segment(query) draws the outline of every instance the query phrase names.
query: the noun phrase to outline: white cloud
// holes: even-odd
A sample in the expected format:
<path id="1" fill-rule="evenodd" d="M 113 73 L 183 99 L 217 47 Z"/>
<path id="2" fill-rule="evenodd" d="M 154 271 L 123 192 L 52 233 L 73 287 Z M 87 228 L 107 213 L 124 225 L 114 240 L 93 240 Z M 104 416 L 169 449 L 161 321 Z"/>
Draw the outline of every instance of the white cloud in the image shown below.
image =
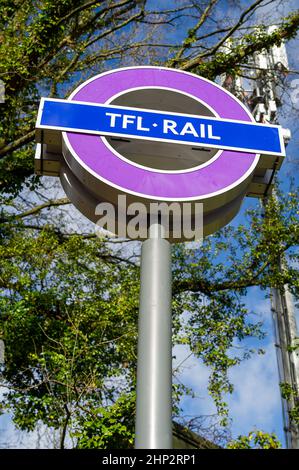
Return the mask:
<path id="1" fill-rule="evenodd" d="M 252 430 L 256 428 L 270 433 L 275 431 L 283 445 L 284 441 L 281 408 L 281 400 L 279 391 L 276 355 L 273 345 L 269 343 L 264 346 L 265 356 L 255 355 L 230 370 L 229 376 L 235 387 L 234 393 L 227 397 L 232 425 L 231 430 L 234 439 L 240 434 L 247 434 Z M 196 393 L 196 398 L 186 397 L 182 400 L 183 414 L 190 416 L 208 415 L 215 413 L 215 406 L 207 391 L 209 369 L 199 360 L 191 356 L 183 364 L 179 379 L 186 385 L 193 388 Z M 175 367 L 187 357 L 189 353 L 187 346 L 177 346 L 175 350 L 176 356 Z"/>
<path id="2" fill-rule="evenodd" d="M 195 394 L 195 398 L 187 396 L 183 398 L 181 405 L 182 405 L 185 414 L 197 416 L 202 415 L 212 414 L 216 412 L 215 406 L 207 391 L 208 382 L 210 373 L 208 367 L 205 366 L 202 361 L 196 358 L 192 354 L 191 357 L 189 347 L 180 345 L 174 347 L 174 353 L 176 357 L 173 364 L 173 369 L 176 369 L 180 363 L 181 364 L 178 376 L 180 382 L 194 390 Z"/>
<path id="3" fill-rule="evenodd" d="M 270 344 L 264 348 L 266 352 L 264 356 L 254 356 L 231 371 L 230 377 L 235 386 L 234 394 L 228 400 L 229 405 L 233 419 L 233 433 L 237 434 L 241 433 L 246 434 L 255 427 L 263 430 L 267 432 L 275 432 L 282 437 L 281 410 L 281 401 L 278 382 L 279 383 L 276 358 L 274 346 Z"/>

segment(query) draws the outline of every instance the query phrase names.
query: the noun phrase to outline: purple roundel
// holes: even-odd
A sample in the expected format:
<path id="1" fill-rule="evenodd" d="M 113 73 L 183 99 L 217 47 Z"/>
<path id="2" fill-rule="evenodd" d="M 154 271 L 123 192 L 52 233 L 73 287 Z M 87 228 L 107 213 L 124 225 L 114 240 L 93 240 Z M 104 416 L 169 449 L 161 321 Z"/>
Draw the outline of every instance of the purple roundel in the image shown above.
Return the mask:
<path id="1" fill-rule="evenodd" d="M 121 158 L 106 143 L 106 139 L 93 135 L 79 134 L 67 132 L 65 142 L 72 155 L 83 168 L 101 181 L 121 191 L 141 197 L 159 200 L 172 201 L 203 200 L 226 192 L 239 185 L 252 173 L 258 161 L 256 154 L 225 150 L 220 151 L 218 158 L 212 159 L 210 163 L 191 170 L 181 171 L 177 173 L 137 166 L 125 159 Z M 228 92 L 213 82 L 190 73 L 172 69 L 153 67 L 133 67 L 113 70 L 94 77 L 81 85 L 72 94 L 70 99 L 101 104 L 110 103 L 113 97 L 134 89 L 159 87 L 188 95 L 203 102 L 221 118 L 245 121 L 254 121 L 249 112 L 241 102 Z"/>

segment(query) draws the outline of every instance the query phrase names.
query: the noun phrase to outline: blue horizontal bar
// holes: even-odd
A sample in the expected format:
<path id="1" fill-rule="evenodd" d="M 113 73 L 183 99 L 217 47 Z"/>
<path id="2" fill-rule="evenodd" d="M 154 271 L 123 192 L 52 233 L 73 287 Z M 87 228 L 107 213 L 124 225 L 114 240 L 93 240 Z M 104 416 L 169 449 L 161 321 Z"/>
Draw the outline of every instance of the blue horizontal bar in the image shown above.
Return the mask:
<path id="1" fill-rule="evenodd" d="M 138 139 L 144 139 L 177 143 L 240 151 L 248 151 L 276 155 L 285 155 L 284 147 L 280 127 L 246 122 L 233 121 L 217 118 L 197 117 L 193 115 L 170 113 L 150 110 L 93 104 L 62 100 L 43 99 L 41 103 L 40 118 L 36 128 L 52 129 L 82 133 L 106 135 L 125 136 Z"/>

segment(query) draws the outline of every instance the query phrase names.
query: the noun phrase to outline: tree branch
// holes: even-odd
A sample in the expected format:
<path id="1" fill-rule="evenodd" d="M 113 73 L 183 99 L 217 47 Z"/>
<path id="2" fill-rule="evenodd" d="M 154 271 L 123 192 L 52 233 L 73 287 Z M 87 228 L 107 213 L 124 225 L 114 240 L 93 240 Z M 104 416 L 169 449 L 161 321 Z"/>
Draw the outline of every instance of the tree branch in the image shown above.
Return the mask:
<path id="1" fill-rule="evenodd" d="M 60 449 L 64 449 L 65 439 L 66 437 L 66 433 L 69 421 L 70 421 L 71 414 L 66 403 L 64 404 L 64 408 L 66 412 L 66 416 L 63 424 L 61 437 L 60 442 Z"/>
<path id="2" fill-rule="evenodd" d="M 29 143 L 33 141 L 35 137 L 35 130 L 33 130 L 28 132 L 23 136 L 4 146 L 0 148 L 0 158 L 4 158 L 3 157 L 24 145 Z"/>
<path id="3" fill-rule="evenodd" d="M 133 21 L 134 21 L 142 17 L 143 16 L 143 12 L 142 11 L 138 13 L 127 19 L 121 23 L 113 27 L 89 41 L 86 45 L 86 48 L 103 38 L 122 28 L 123 28 Z"/>
<path id="4" fill-rule="evenodd" d="M 186 279 L 178 281 L 174 281 L 173 286 L 174 294 L 178 294 L 186 291 L 197 293 L 195 292 L 200 292 L 210 297 L 213 292 L 218 292 L 226 290 L 240 290 L 245 289 L 249 287 L 259 286 L 262 284 L 258 279 L 261 274 L 272 264 L 271 260 L 267 260 L 267 261 L 263 263 L 258 271 L 253 275 L 245 276 L 239 275 L 238 278 L 232 281 L 215 282 L 215 283 L 202 279 L 198 280 L 194 280 Z M 289 249 L 289 248 L 294 245 L 290 243 L 284 246 L 279 250 L 276 251 L 276 256 L 279 257 Z M 246 268 L 246 272 L 250 270 L 250 268 Z M 252 266 L 255 261 L 253 261 Z"/>
<path id="5" fill-rule="evenodd" d="M 246 20 L 247 15 L 253 11 L 256 7 L 264 1 L 265 0 L 256 0 L 255 2 L 242 13 L 239 19 L 236 23 L 224 37 L 207 53 L 201 55 L 202 58 L 208 56 L 206 55 L 211 55 L 215 54 L 218 49 L 226 42 L 228 38 L 232 36 L 232 35 Z"/>
<path id="6" fill-rule="evenodd" d="M 74 9 L 58 21 L 57 24 L 58 25 L 67 21 L 73 16 L 97 4 L 99 4 L 99 0 L 92 0 Z M 124 6 L 129 3 L 132 3 L 132 0 L 126 0 L 116 4 L 114 4 L 102 9 L 98 14 L 98 15 L 102 15 L 117 8 Z"/>
<path id="7" fill-rule="evenodd" d="M 0 220 L 1 223 L 5 222 L 9 222 L 13 219 L 20 219 L 31 216 L 36 214 L 45 208 L 55 207 L 57 206 L 69 204 L 71 203 L 69 199 L 67 198 L 62 198 L 60 199 L 54 200 L 50 200 L 47 202 L 37 206 L 24 212 L 19 214 L 13 215 L 7 218 L 1 219 Z"/>
<path id="8" fill-rule="evenodd" d="M 278 44 L 284 39 L 290 39 L 297 33 L 299 25 L 299 12 L 297 12 L 286 19 L 288 20 L 278 28 L 272 34 L 265 34 L 255 38 L 255 39 L 237 47 L 233 47 L 227 55 L 220 54 L 222 55 L 215 54 L 214 59 L 208 62 L 204 62 L 202 53 L 179 67 L 183 70 L 189 71 L 196 70 L 197 73 L 209 78 L 212 79 L 230 69 L 234 68 L 247 61 L 250 56 L 255 52 L 258 52 L 270 47 Z M 208 52 L 203 54 L 207 56 Z"/>
<path id="9" fill-rule="evenodd" d="M 183 44 L 183 45 L 174 58 L 170 61 L 169 66 L 173 66 L 179 62 L 183 54 L 187 48 L 189 48 L 192 43 L 196 40 L 195 35 L 195 34 L 200 28 L 203 25 L 215 4 L 219 1 L 217 0 L 211 0 L 211 1 L 204 11 L 196 25 L 196 26 L 189 30 L 188 35 Z"/>

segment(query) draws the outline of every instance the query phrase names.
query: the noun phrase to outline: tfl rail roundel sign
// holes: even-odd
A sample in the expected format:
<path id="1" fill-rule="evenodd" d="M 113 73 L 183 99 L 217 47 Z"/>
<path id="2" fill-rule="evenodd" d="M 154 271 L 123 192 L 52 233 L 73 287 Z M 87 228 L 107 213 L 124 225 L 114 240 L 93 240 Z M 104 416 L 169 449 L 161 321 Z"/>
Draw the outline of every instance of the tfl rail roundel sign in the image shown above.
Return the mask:
<path id="1" fill-rule="evenodd" d="M 66 192 L 77 207 L 92 220 L 96 220 L 95 208 L 99 202 L 106 201 L 118 206 L 119 195 L 126 195 L 129 202 L 143 202 L 150 209 L 150 204 L 156 201 L 170 203 L 203 202 L 204 233 L 211 233 L 227 223 L 236 214 L 245 195 L 251 192 L 253 176 L 264 178 L 267 171 L 284 156 L 284 146 L 280 127 L 256 123 L 249 111 L 238 99 L 217 84 L 193 74 L 173 69 L 147 66 L 117 69 L 96 76 L 80 85 L 67 100 L 42 99 L 37 120 L 37 139 L 41 146 L 39 159 L 44 151 L 45 162 L 52 155 L 61 153 L 60 177 Z"/>

